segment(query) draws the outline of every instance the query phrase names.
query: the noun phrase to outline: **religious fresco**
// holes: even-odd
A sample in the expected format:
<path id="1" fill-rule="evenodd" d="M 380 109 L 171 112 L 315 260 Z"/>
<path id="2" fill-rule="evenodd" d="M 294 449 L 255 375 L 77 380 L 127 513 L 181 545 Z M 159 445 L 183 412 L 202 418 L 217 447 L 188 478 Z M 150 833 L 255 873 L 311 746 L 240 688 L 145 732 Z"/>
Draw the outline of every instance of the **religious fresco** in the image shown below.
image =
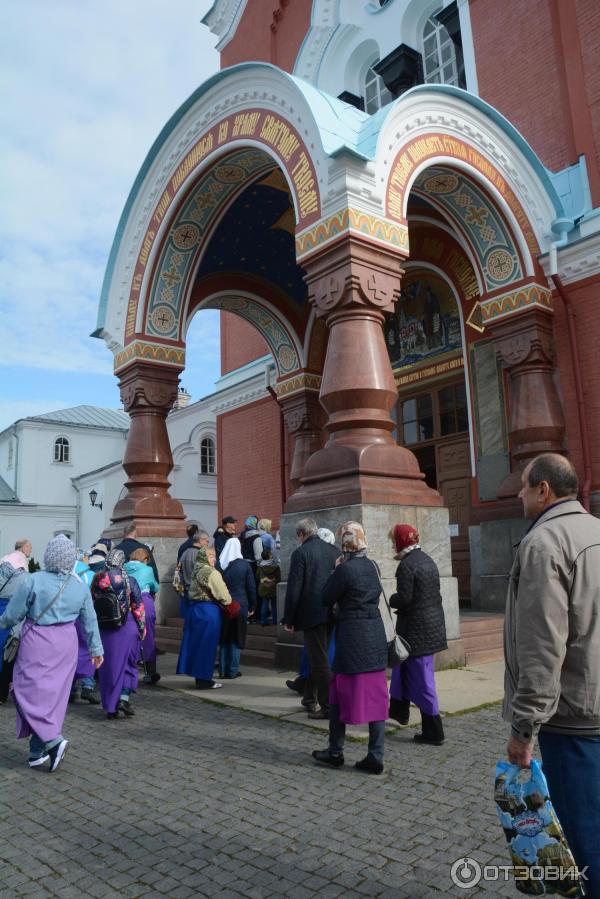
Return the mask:
<path id="1" fill-rule="evenodd" d="M 384 326 L 385 340 L 393 369 L 417 363 L 462 347 L 462 341 L 459 312 L 455 298 L 449 286 L 442 279 L 430 274 L 422 273 L 409 279 L 405 278 L 394 312 L 386 315 Z"/>

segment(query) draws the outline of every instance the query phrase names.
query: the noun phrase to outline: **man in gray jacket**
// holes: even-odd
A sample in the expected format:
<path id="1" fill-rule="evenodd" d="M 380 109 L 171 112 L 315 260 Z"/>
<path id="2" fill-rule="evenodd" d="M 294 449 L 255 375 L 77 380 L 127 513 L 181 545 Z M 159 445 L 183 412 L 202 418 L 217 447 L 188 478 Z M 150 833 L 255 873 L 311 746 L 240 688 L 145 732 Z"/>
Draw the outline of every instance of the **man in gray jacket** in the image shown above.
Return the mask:
<path id="1" fill-rule="evenodd" d="M 565 457 L 555 454 L 542 454 L 529 463 L 523 472 L 521 494 L 525 517 L 533 520 L 518 549 L 511 573 L 507 599 L 504 640 L 506 666 L 503 717 L 512 725 L 507 750 L 509 761 L 528 768 L 532 757 L 534 736 L 539 732 L 538 741 L 551 796 L 579 869 L 586 869 L 588 894 L 600 898 L 600 670 L 600 520 L 587 513 L 577 500 L 578 482 L 574 468 Z"/>

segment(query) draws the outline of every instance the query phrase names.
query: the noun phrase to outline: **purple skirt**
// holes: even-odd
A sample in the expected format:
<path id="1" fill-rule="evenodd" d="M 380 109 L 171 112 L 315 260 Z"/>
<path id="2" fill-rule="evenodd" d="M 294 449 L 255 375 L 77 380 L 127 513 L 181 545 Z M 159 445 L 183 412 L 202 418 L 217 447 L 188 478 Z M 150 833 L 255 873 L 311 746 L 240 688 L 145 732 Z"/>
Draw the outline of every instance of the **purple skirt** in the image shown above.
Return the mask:
<path id="1" fill-rule="evenodd" d="M 339 719 L 346 724 L 362 724 L 377 721 L 385 721 L 388 716 L 389 703 L 387 682 L 385 670 L 356 674 L 332 674 L 330 684 L 329 705 L 339 705 Z"/>
<path id="2" fill-rule="evenodd" d="M 90 654 L 82 627 L 78 620 L 75 623 L 78 641 L 78 651 L 75 678 L 78 679 L 85 677 L 89 677 L 93 678 L 96 670 L 91 660 Z"/>
<path id="3" fill-rule="evenodd" d="M 156 649 L 155 634 L 156 614 L 154 600 L 150 593 L 144 592 L 142 595 L 144 601 L 146 630 L 146 635 L 141 645 L 143 653 L 143 658 L 146 663 L 156 661 Z"/>
<path id="4" fill-rule="evenodd" d="M 48 742 L 61 734 L 77 662 L 77 636 L 74 622 L 45 626 L 35 625 L 29 619 L 23 625 L 20 644 L 13 672 L 13 690 L 17 711 L 17 738 L 29 737 L 33 732 L 41 741 Z"/>
<path id="5" fill-rule="evenodd" d="M 110 712 L 115 712 L 123 688 L 127 688 L 133 691 L 137 690 L 138 676 L 137 662 L 139 657 L 140 648 L 139 631 L 133 615 L 129 612 L 126 622 L 122 627 L 114 630 L 102 629 L 101 636 L 104 649 L 104 662 L 98 670 L 98 678 L 102 704 L 105 711 Z"/>
<path id="6" fill-rule="evenodd" d="M 410 657 L 392 670 L 390 693 L 392 699 L 410 701 L 420 709 L 426 715 L 435 716 L 439 714 L 439 705 L 435 683 L 434 670 L 434 655 Z"/>

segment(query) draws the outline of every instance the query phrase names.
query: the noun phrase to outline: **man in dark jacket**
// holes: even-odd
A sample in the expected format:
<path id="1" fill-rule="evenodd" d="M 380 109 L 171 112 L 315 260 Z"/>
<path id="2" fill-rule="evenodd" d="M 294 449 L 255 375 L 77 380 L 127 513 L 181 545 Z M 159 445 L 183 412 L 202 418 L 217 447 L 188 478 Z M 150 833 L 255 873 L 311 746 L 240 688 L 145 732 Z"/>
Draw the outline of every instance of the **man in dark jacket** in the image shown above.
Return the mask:
<path id="1" fill-rule="evenodd" d="M 327 656 L 328 649 L 329 613 L 321 601 L 323 588 L 334 567 L 338 553 L 335 547 L 317 537 L 317 523 L 311 518 L 304 518 L 297 523 L 296 534 L 301 545 L 292 553 L 287 585 L 283 623 L 288 632 L 303 630 L 306 649 L 309 658 L 310 672 L 305 684 L 303 704 L 309 709 L 309 718 L 327 718 L 330 672 Z M 317 699 L 320 707 L 316 709 Z"/>
<path id="2" fill-rule="evenodd" d="M 183 553 L 194 545 L 196 535 L 200 530 L 198 525 L 194 523 L 190 523 L 186 528 L 187 538 L 178 548 L 177 561 L 179 562 Z"/>
<path id="3" fill-rule="evenodd" d="M 142 548 L 149 552 L 149 560 L 148 564 L 152 567 L 156 581 L 160 581 L 157 568 L 153 553 L 153 548 L 148 544 L 142 542 L 137 539 L 137 529 L 134 522 L 125 528 L 123 540 L 114 548 L 122 551 L 125 555 L 126 561 L 129 561 L 131 554 L 137 549 Z"/>
<path id="4" fill-rule="evenodd" d="M 213 535 L 215 554 L 216 552 L 216 568 L 220 571 L 219 558 L 221 553 L 228 539 L 236 535 L 236 519 L 231 516 L 225 516 L 222 520 L 221 526 L 216 529 Z"/>

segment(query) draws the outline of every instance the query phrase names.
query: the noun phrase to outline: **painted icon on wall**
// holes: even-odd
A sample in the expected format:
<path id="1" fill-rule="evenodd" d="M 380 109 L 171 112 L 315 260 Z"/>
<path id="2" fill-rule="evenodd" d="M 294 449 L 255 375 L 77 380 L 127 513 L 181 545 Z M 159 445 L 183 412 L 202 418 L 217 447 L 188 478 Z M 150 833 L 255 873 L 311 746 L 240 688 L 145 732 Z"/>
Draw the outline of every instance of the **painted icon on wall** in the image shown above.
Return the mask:
<path id="1" fill-rule="evenodd" d="M 385 340 L 393 367 L 395 368 L 416 363 L 427 358 L 461 348 L 462 344 L 459 313 L 454 295 L 444 280 L 430 273 L 415 274 L 411 277 L 406 276 L 394 312 L 387 315 L 384 325 Z"/>

